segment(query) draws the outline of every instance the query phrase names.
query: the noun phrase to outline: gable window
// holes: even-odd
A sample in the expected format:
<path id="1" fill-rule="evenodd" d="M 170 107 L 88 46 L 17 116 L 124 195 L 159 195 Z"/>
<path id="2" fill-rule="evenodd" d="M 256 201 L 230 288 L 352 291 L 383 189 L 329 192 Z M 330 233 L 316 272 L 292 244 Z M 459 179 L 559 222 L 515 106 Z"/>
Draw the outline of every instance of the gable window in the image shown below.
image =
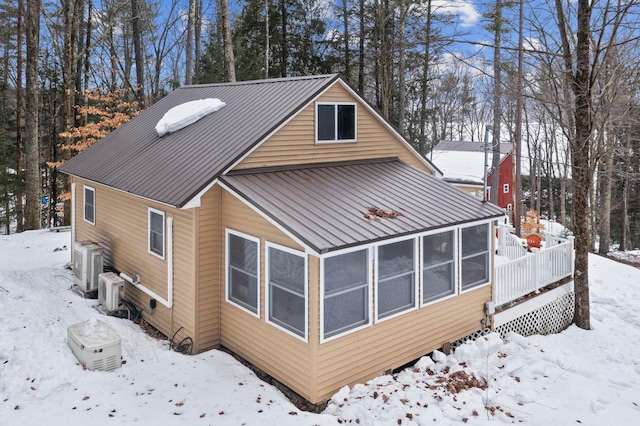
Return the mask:
<path id="1" fill-rule="evenodd" d="M 326 258 L 322 262 L 321 276 L 322 280 L 322 338 L 326 339 L 371 323 L 369 311 L 370 301 L 369 287 L 370 283 L 370 270 L 369 249 L 364 249 Z"/>
<path id="2" fill-rule="evenodd" d="M 316 137 L 318 142 L 352 142 L 356 140 L 356 103 L 316 103 Z"/>
<path id="3" fill-rule="evenodd" d="M 415 239 L 397 242 L 378 246 L 377 251 L 377 285 L 376 289 L 377 313 L 377 318 L 382 319 L 412 308 L 416 306 L 416 279 L 415 256 Z"/>
<path id="4" fill-rule="evenodd" d="M 95 225 L 95 189 L 88 186 L 84 186 L 84 220 L 94 225 Z"/>
<path id="5" fill-rule="evenodd" d="M 164 251 L 165 217 L 164 212 L 151 208 L 149 208 L 148 219 L 148 248 L 149 252 L 163 259 L 164 259 Z"/>
<path id="6" fill-rule="evenodd" d="M 259 239 L 248 235 L 233 231 L 227 229 L 226 238 L 226 268 L 227 274 L 226 297 L 227 301 L 231 302 L 243 309 L 255 315 L 259 315 L 259 266 L 260 262 L 259 253 L 259 247 L 260 243 Z"/>
<path id="7" fill-rule="evenodd" d="M 307 272 L 306 257 L 303 253 L 272 244 L 267 243 L 267 282 L 268 286 L 267 299 L 267 321 L 284 329 L 289 332 L 306 340 L 307 334 Z"/>
<path id="8" fill-rule="evenodd" d="M 508 183 L 503 185 L 503 193 L 509 193 L 509 185 Z"/>
<path id="9" fill-rule="evenodd" d="M 451 295 L 455 293 L 455 232 L 452 230 L 447 232 L 443 232 L 422 237 L 422 303 L 424 304 Z"/>
<path id="10" fill-rule="evenodd" d="M 463 291 L 489 282 L 489 255 L 490 251 L 489 224 L 482 224 L 463 228 L 461 231 L 461 285 Z"/>

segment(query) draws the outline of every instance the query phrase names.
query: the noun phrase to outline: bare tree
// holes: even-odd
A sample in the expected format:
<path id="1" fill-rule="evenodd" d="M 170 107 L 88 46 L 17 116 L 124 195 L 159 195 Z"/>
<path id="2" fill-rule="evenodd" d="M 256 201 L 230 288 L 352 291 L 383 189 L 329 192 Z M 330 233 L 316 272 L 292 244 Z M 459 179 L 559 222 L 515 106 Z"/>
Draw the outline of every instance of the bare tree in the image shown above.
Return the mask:
<path id="1" fill-rule="evenodd" d="M 25 25 L 26 33 L 26 48 L 27 52 L 26 61 L 25 110 L 25 152 L 26 156 L 25 191 L 26 198 L 25 211 L 25 230 L 41 229 L 41 194 L 42 190 L 40 165 L 38 121 L 39 117 L 39 111 L 38 66 L 41 0 L 27 0 Z"/>
<path id="2" fill-rule="evenodd" d="M 231 30 L 229 12 L 228 0 L 219 0 L 220 20 L 223 40 L 226 76 L 228 82 L 236 82 L 235 63 L 232 40 L 231 37 Z"/>

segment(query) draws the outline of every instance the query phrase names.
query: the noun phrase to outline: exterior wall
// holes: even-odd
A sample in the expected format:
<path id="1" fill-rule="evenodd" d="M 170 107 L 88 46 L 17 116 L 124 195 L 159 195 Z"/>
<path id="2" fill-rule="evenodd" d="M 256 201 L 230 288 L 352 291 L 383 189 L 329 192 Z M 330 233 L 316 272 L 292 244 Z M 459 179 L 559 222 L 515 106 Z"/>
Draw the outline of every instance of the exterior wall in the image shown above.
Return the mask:
<path id="1" fill-rule="evenodd" d="M 317 360 L 318 385 L 313 398 L 315 402 L 326 400 L 342 387 L 346 385 L 352 386 L 384 374 L 443 346 L 443 343 L 451 342 L 471 334 L 483 328 L 480 321 L 486 318 L 484 312 L 484 304 L 491 300 L 491 286 L 485 286 L 480 288 L 373 325 L 362 330 L 319 345 Z"/>
<path id="2" fill-rule="evenodd" d="M 395 157 L 422 170 L 432 173 L 418 157 L 414 152 L 409 149 L 399 140 L 361 104 L 357 104 L 357 143 L 315 143 L 315 102 L 308 106 L 234 168 L 238 169 L 342 161 Z M 340 85 L 336 84 L 316 100 L 320 102 L 355 102 L 355 98 Z"/>
<path id="3" fill-rule="evenodd" d="M 197 239 L 196 246 L 198 263 L 197 264 L 196 297 L 196 319 L 197 325 L 194 352 L 199 352 L 216 347 L 220 344 L 220 306 L 224 296 L 224 279 L 221 275 L 221 254 L 224 249 L 224 234 L 220 227 L 220 206 L 221 188 L 216 185 L 202 197 L 200 207 L 196 209 L 196 219 Z"/>
<path id="4" fill-rule="evenodd" d="M 497 205 L 502 208 L 506 209 L 509 204 L 513 204 L 514 190 L 514 163 L 513 165 L 514 156 L 509 153 L 502 161 L 499 166 L 499 183 L 500 187 L 498 193 L 498 201 Z M 503 184 L 509 184 L 509 192 L 503 192 Z M 487 178 L 488 185 L 491 185 L 492 179 L 492 174 Z"/>
<path id="5" fill-rule="evenodd" d="M 309 329 L 309 344 L 292 336 L 266 322 L 265 313 L 265 274 L 264 265 L 266 241 L 303 251 L 301 247 L 251 209 L 224 190 L 222 196 L 222 216 L 221 225 L 222 233 L 227 228 L 260 238 L 260 319 L 230 303 L 225 301 L 224 291 L 226 271 L 221 276 L 222 295 L 221 312 L 221 344 L 236 353 L 307 399 L 311 399 L 315 385 L 314 372 L 315 368 L 314 355 L 319 338 L 316 329 Z M 310 306 L 317 305 L 317 298 L 310 287 Z M 317 315 L 310 311 L 309 324 L 318 323 Z M 318 275 L 317 266 L 309 263 L 309 273 Z M 226 263 L 223 257 L 227 254 L 223 248 L 222 255 L 222 269 Z"/>
<path id="6" fill-rule="evenodd" d="M 73 178 L 76 184 L 75 217 L 75 239 L 79 242 L 90 241 L 99 243 L 103 246 L 105 264 L 131 277 L 140 274 L 142 284 L 163 298 L 168 299 L 168 288 L 167 229 L 165 229 L 165 260 L 148 252 L 148 208 L 152 207 L 165 213 L 165 228 L 168 216 L 173 218 L 173 310 L 167 308 L 159 302 L 152 312 L 149 303 L 152 297 L 130 284 L 125 283 L 125 298 L 143 310 L 143 318 L 170 338 L 179 327 L 183 328 L 176 338 L 180 339 L 190 335 L 195 340 L 195 326 L 194 303 L 196 292 L 193 283 L 195 279 L 194 210 L 180 210 L 127 194 L 95 183 Z M 95 189 L 95 226 L 83 220 L 83 188 L 85 184 Z"/>
<path id="7" fill-rule="evenodd" d="M 464 184 L 452 183 L 454 186 L 462 190 L 477 199 L 483 200 L 482 199 L 483 185 L 468 185 Z"/>

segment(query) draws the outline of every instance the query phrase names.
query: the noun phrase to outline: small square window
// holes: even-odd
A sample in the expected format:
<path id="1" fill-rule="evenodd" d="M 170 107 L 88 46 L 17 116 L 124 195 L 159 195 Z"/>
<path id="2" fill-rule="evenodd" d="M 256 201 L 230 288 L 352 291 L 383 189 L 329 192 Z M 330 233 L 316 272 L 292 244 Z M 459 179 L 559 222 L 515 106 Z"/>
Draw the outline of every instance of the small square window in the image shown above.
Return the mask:
<path id="1" fill-rule="evenodd" d="M 317 141 L 322 143 L 333 142 L 352 142 L 356 140 L 356 103 L 318 103 L 316 106 L 316 133 Z"/>
<path id="2" fill-rule="evenodd" d="M 149 233 L 148 238 L 148 248 L 149 252 L 159 257 L 164 259 L 164 212 L 150 208 L 149 209 L 149 214 L 148 221 L 149 219 L 148 229 Z"/>
<path id="3" fill-rule="evenodd" d="M 84 185 L 84 220 L 94 225 L 95 225 L 95 189 Z"/>

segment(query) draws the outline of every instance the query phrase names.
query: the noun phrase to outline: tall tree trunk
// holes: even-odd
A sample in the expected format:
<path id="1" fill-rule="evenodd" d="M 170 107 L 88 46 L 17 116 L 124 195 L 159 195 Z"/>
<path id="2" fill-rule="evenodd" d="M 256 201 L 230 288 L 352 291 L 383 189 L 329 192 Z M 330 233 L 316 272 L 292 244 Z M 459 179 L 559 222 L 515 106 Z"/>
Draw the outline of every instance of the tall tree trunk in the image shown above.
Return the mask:
<path id="1" fill-rule="evenodd" d="M 194 68 L 193 63 L 193 47 L 195 19 L 196 3 L 197 0 L 189 0 L 187 19 L 187 29 L 185 49 L 185 85 L 192 85 L 193 71 Z"/>
<path id="2" fill-rule="evenodd" d="M 358 72 L 358 90 L 360 94 L 364 94 L 364 79 L 365 57 L 365 41 L 366 37 L 365 24 L 365 0 L 359 0 L 359 47 Z"/>
<path id="3" fill-rule="evenodd" d="M 401 0 L 400 5 L 399 35 L 398 54 L 398 122 L 397 127 L 400 134 L 404 136 L 405 117 L 406 105 L 406 93 L 405 70 L 406 65 L 405 56 L 405 33 L 406 19 L 409 7 L 407 5 L 405 0 Z"/>
<path id="4" fill-rule="evenodd" d="M 349 21 L 349 10 L 348 6 L 349 4 L 348 0 L 342 0 L 342 7 L 343 29 L 344 56 L 344 72 L 347 80 L 351 82 L 351 59 L 350 44 Z"/>
<path id="5" fill-rule="evenodd" d="M 25 184 L 26 199 L 25 212 L 25 230 L 41 229 L 41 179 L 39 150 L 38 103 L 39 94 L 38 85 L 38 69 L 40 16 L 41 0 L 27 0 L 27 5 L 25 25 L 26 29 L 26 48 L 27 52 L 26 65 L 25 122 L 28 123 L 25 128 L 26 165 Z"/>
<path id="6" fill-rule="evenodd" d="M 629 183 L 632 170 L 630 163 L 631 155 L 628 154 L 631 152 L 631 136 L 630 132 L 626 132 L 625 149 L 625 154 L 623 162 L 622 185 L 621 193 L 622 199 L 621 211 L 620 248 L 619 246 L 620 251 L 625 251 L 629 248 L 627 246 L 629 227 L 628 204 L 629 192 Z"/>
<path id="7" fill-rule="evenodd" d="M 219 0 L 221 25 L 224 49 L 224 53 L 226 76 L 228 82 L 236 82 L 235 63 L 231 33 L 228 0 Z"/>
<path id="8" fill-rule="evenodd" d="M 269 77 L 269 71 L 270 65 L 269 67 L 270 57 L 270 16 L 269 12 L 270 4 L 270 0 L 265 0 L 265 77 L 263 78 L 268 79 Z"/>
<path id="9" fill-rule="evenodd" d="M 422 65 L 421 91 L 420 98 L 420 114 L 419 147 L 419 151 L 421 155 L 425 155 L 426 151 L 426 136 L 427 114 L 427 99 L 429 83 L 430 58 L 431 40 L 431 26 L 432 0 L 427 0 L 426 20 L 425 29 L 425 44 Z"/>
<path id="10" fill-rule="evenodd" d="M 590 55 L 591 29 L 590 22 L 592 9 L 591 0 L 577 0 L 577 25 L 575 55 L 575 68 L 570 48 L 570 44 L 566 29 L 562 0 L 556 0 L 556 7 L 563 48 L 563 58 L 565 62 L 565 74 L 570 81 L 575 101 L 575 137 L 570 142 L 572 161 L 573 199 L 573 219 L 575 239 L 575 271 L 574 275 L 575 307 L 574 321 L 577 326 L 584 329 L 590 329 L 589 289 L 588 272 L 588 255 L 590 247 L 589 218 L 589 194 L 591 190 L 592 177 L 590 157 L 592 132 L 592 101 Z"/>
<path id="11" fill-rule="evenodd" d="M 515 138 L 515 175 L 513 193 L 513 221 L 516 235 L 521 235 L 521 218 L 523 215 L 521 202 L 522 198 L 521 163 L 522 153 L 522 118 L 524 106 L 524 96 L 523 91 L 524 73 L 523 69 L 524 53 L 523 45 L 524 35 L 523 31 L 524 15 L 524 0 L 519 0 L 518 38 L 518 54 L 517 89 L 516 121 Z"/>
<path id="12" fill-rule="evenodd" d="M 22 83 L 23 79 L 23 52 L 22 48 L 24 42 L 23 37 L 24 29 L 23 24 L 25 15 L 24 4 L 24 0 L 18 0 L 16 52 L 16 167 L 19 179 L 24 179 L 23 168 L 24 168 L 23 147 L 23 114 L 24 112 Z M 22 185 L 18 184 L 15 190 L 16 231 L 21 233 L 24 229 L 24 223 L 23 194 Z"/>
<path id="13" fill-rule="evenodd" d="M 280 77 L 287 77 L 288 59 L 288 37 L 287 30 L 288 32 L 287 10 L 287 0 L 280 0 L 281 37 L 282 39 L 281 45 L 280 72 Z"/>
<path id="14" fill-rule="evenodd" d="M 136 96 L 138 101 L 142 106 L 144 103 L 144 59 L 142 51 L 142 36 L 140 26 L 140 11 L 138 5 L 138 0 L 131 0 L 132 16 L 132 32 L 134 47 L 136 74 Z M 192 66 L 186 68 L 190 70 Z"/>
<path id="15" fill-rule="evenodd" d="M 600 197 L 599 220 L 599 242 L 598 253 L 605 255 L 609 252 L 609 248 L 611 244 L 611 228 L 611 211 L 613 168 L 614 159 L 613 150 L 613 145 L 615 137 L 612 130 L 608 135 L 609 142 L 606 147 L 602 161 L 604 165 L 603 169 L 598 174 L 600 182 Z"/>
<path id="16" fill-rule="evenodd" d="M 495 30 L 494 47 L 494 94 L 493 117 L 493 135 L 492 178 L 490 193 L 490 199 L 492 203 L 497 205 L 499 200 L 500 182 L 499 172 L 500 156 L 500 144 L 501 140 L 500 135 L 502 116 L 501 96 L 502 92 L 501 71 L 501 44 L 502 22 L 502 0 L 496 0 L 494 30 Z"/>
<path id="17" fill-rule="evenodd" d="M 194 71 L 195 75 L 200 75 L 200 70 L 202 55 L 202 24 L 203 4 L 203 0 L 197 0 L 196 7 L 195 19 L 194 28 Z M 228 11 L 228 5 L 227 8 Z"/>

